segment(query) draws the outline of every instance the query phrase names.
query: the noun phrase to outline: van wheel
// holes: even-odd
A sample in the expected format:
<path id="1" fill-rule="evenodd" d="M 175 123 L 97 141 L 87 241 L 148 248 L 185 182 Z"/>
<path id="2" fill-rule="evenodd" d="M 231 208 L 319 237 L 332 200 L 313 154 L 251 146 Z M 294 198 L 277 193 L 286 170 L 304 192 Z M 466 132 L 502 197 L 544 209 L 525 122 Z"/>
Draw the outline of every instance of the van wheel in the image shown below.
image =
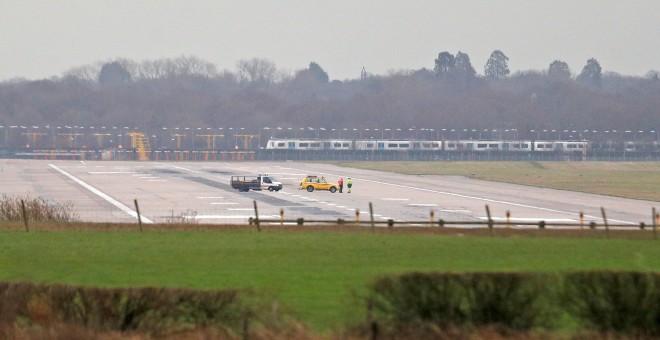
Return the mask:
<path id="1" fill-rule="evenodd" d="M 335 187 L 331 187 L 329 191 L 332 193 L 335 193 L 336 192 L 336 188 Z"/>
<path id="2" fill-rule="evenodd" d="M 312 186 L 308 186 L 307 189 L 308 192 L 312 192 L 314 191 L 314 187 Z"/>
<path id="3" fill-rule="evenodd" d="M 272 187 L 269 187 L 268 190 L 272 192 L 272 191 L 276 190 Z"/>

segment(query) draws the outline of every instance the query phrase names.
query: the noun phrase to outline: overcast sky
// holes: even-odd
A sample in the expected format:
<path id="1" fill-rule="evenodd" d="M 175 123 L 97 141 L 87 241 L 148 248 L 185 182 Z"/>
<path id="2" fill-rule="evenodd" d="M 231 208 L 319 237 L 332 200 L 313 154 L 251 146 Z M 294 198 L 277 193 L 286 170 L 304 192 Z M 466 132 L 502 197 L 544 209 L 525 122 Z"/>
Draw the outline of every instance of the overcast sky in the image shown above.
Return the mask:
<path id="1" fill-rule="evenodd" d="M 213 63 L 221 70 L 236 71 L 236 62 L 242 59 L 263 58 L 273 61 L 279 69 L 293 71 L 307 67 L 312 60 L 327 71 L 331 79 L 358 79 L 363 66 L 370 73 L 383 75 L 392 70 L 432 69 L 437 55 L 443 51 L 468 53 L 476 72 L 483 75 L 485 63 L 493 50 L 499 49 L 508 55 L 510 71 L 543 70 L 554 60 L 566 61 L 574 74 L 579 73 L 589 58 L 596 57 L 605 72 L 642 76 L 651 70 L 660 70 L 660 0 L 451 0 L 339 0 L 325 1 L 303 0 L 241 0 L 237 1 L 113 0 L 0 0 L 0 81 L 14 78 L 41 79 L 60 75 L 71 68 L 122 58 L 140 61 L 193 55 Z"/>

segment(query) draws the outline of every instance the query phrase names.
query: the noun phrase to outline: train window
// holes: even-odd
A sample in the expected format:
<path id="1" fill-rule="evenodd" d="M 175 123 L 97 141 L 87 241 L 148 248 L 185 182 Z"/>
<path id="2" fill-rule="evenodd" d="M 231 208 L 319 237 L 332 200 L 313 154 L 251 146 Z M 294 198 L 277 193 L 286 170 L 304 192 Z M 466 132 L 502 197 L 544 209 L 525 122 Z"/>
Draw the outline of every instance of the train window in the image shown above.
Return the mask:
<path id="1" fill-rule="evenodd" d="M 439 143 L 432 143 L 432 147 L 435 148 L 439 148 Z"/>
<path id="2" fill-rule="evenodd" d="M 402 148 L 409 148 L 409 144 L 407 143 L 403 144 L 399 144 L 399 147 Z"/>
<path id="3" fill-rule="evenodd" d="M 554 146 L 551 144 L 546 144 L 546 148 L 551 148 Z"/>
<path id="4" fill-rule="evenodd" d="M 487 148 L 487 144 L 477 144 L 477 148 Z"/>
<path id="5" fill-rule="evenodd" d="M 569 149 L 573 149 L 577 148 L 577 145 L 575 144 L 570 143 L 572 144 L 567 144 L 567 148 Z"/>
<path id="6" fill-rule="evenodd" d="M 522 144 L 522 149 L 526 149 L 530 147 L 529 146 L 528 144 Z"/>
<path id="7" fill-rule="evenodd" d="M 374 148 L 374 143 L 367 143 L 366 146 L 367 144 L 367 148 L 371 149 Z"/>
<path id="8" fill-rule="evenodd" d="M 489 144 L 489 148 L 498 148 L 498 144 Z"/>
<path id="9" fill-rule="evenodd" d="M 315 147 L 317 148 L 321 146 L 321 143 L 315 142 L 317 143 L 311 143 L 310 145 L 311 147 Z"/>
<path id="10" fill-rule="evenodd" d="M 543 144 L 537 144 L 537 149 L 541 149 L 545 148 L 545 145 Z"/>
<path id="11" fill-rule="evenodd" d="M 301 147 L 309 147 L 309 143 L 299 143 L 298 146 Z"/>
<path id="12" fill-rule="evenodd" d="M 341 143 L 334 143 L 334 147 L 337 148 L 341 147 L 342 146 Z"/>
<path id="13" fill-rule="evenodd" d="M 456 146 L 456 144 L 454 143 L 448 143 L 447 146 L 449 148 L 455 148 Z"/>
<path id="14" fill-rule="evenodd" d="M 349 143 L 343 143 L 343 145 L 341 146 L 346 147 L 350 147 Z"/>
<path id="15" fill-rule="evenodd" d="M 279 147 L 284 147 L 285 145 L 285 143 L 283 142 L 278 142 L 277 145 Z"/>
<path id="16" fill-rule="evenodd" d="M 420 148 L 420 143 L 418 142 L 414 142 L 413 144 L 413 148 L 418 149 L 416 148 Z"/>
<path id="17" fill-rule="evenodd" d="M 388 148 L 396 148 L 398 145 L 394 143 L 389 143 L 388 146 Z"/>

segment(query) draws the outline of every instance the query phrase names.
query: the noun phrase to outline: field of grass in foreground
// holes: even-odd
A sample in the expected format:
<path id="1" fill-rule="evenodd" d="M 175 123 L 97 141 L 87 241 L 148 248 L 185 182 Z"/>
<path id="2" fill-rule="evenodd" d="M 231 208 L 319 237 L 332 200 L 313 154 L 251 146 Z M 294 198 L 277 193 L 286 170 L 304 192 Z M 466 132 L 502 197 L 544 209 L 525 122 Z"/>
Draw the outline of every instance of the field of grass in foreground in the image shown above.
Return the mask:
<path id="1" fill-rule="evenodd" d="M 110 287 L 145 286 L 188 287 L 197 289 L 252 288 L 274 294 L 282 305 L 292 309 L 296 317 L 318 331 L 327 331 L 365 318 L 364 306 L 355 301 L 354 296 L 365 291 L 365 286 L 380 274 L 419 271 L 527 271 L 550 272 L 607 269 L 621 270 L 660 271 L 660 245 L 652 239 L 623 239 L 551 237 L 487 237 L 463 236 L 457 232 L 450 235 L 352 232 L 281 232 L 270 230 L 259 233 L 251 230 L 195 231 L 100 232 L 88 231 L 30 232 L 0 231 L 0 280 Z"/>
<path id="2" fill-rule="evenodd" d="M 332 162 L 337 165 L 347 167 L 408 174 L 433 175 L 460 175 L 483 180 L 503 182 L 542 187 L 583 192 L 654 201 L 660 202 L 660 162 L 446 162 Z"/>

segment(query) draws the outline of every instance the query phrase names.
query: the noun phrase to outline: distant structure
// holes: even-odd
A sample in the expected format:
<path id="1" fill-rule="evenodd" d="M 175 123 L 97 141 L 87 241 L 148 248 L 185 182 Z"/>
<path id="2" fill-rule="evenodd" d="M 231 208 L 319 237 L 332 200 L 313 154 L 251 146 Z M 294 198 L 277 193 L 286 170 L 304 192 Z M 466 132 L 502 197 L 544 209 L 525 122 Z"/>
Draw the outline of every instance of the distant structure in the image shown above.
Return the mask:
<path id="1" fill-rule="evenodd" d="M 363 67 L 361 71 L 361 80 L 366 80 L 367 78 L 367 73 L 365 67 Z"/>

